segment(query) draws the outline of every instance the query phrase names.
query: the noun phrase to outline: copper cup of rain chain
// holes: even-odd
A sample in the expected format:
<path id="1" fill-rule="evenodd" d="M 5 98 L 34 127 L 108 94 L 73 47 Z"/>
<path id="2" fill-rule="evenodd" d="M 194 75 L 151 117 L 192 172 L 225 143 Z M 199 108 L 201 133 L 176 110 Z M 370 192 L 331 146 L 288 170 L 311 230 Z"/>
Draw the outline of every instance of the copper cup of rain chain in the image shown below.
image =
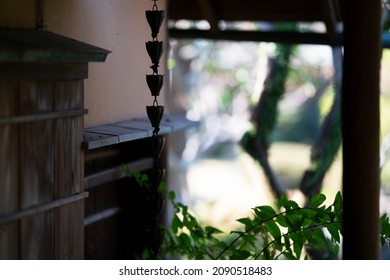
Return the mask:
<path id="1" fill-rule="evenodd" d="M 165 200 L 160 192 L 158 192 L 154 194 L 155 197 L 151 199 L 151 203 L 152 201 L 153 203 L 151 206 L 152 212 L 156 220 L 157 221 L 160 216 L 162 212 L 162 210 L 165 204 Z"/>
<path id="2" fill-rule="evenodd" d="M 162 151 L 165 145 L 165 137 L 161 136 L 157 136 L 155 137 L 151 137 L 150 140 L 151 143 L 150 144 L 153 158 L 160 158 Z"/>
<path id="3" fill-rule="evenodd" d="M 149 246 L 152 250 L 154 254 L 157 254 L 159 251 L 165 236 L 165 231 L 158 226 L 155 227 L 155 228 L 147 230 L 146 235 L 147 233 L 147 241 L 149 244 Z"/>
<path id="4" fill-rule="evenodd" d="M 166 170 L 163 168 L 151 168 L 153 169 L 148 169 L 147 172 L 151 185 L 152 190 L 157 191 L 158 191 L 159 187 L 165 176 Z"/>
<path id="5" fill-rule="evenodd" d="M 152 96 L 159 96 L 160 91 L 163 85 L 164 80 L 164 76 L 162 75 L 146 75 L 146 80 Z"/>
<path id="6" fill-rule="evenodd" d="M 159 228 L 157 228 L 155 232 L 155 236 L 154 241 L 155 241 L 153 245 L 153 249 L 155 253 L 156 254 L 160 249 L 164 240 L 165 235 L 165 231 L 163 229 Z"/>
<path id="7" fill-rule="evenodd" d="M 163 42 L 161 41 L 149 41 L 144 44 L 146 44 L 146 48 L 150 58 L 153 64 L 158 64 L 162 55 L 164 49 Z"/>
<path id="8" fill-rule="evenodd" d="M 154 106 L 154 105 L 152 106 L 146 106 L 147 114 L 152 126 L 152 127 L 157 128 L 159 127 L 162 117 L 164 113 L 164 107 L 159 105 L 158 106 Z"/>
<path id="9" fill-rule="evenodd" d="M 163 10 L 148 10 L 147 9 L 146 14 L 147 21 L 151 29 L 152 33 L 152 38 L 156 38 L 159 32 L 160 27 L 164 19 L 165 15 Z"/>
<path id="10" fill-rule="evenodd" d="M 146 198 L 146 206 L 149 211 L 150 209 L 150 214 L 156 221 L 160 217 L 162 210 L 165 204 L 165 199 L 161 193 L 159 192 L 152 192 L 151 195 Z"/>

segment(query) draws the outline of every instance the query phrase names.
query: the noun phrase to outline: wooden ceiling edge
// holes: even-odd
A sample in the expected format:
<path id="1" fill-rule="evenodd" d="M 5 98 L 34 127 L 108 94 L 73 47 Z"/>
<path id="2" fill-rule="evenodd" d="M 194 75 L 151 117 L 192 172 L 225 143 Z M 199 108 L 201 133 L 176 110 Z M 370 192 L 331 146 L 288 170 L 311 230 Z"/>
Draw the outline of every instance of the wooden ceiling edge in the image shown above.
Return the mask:
<path id="1" fill-rule="evenodd" d="M 210 25 L 210 32 L 218 32 L 219 30 L 218 22 L 218 18 L 217 16 L 214 8 L 210 2 L 211 1 L 205 0 L 197 0 L 199 6 L 202 13 Z"/>
<path id="2" fill-rule="evenodd" d="M 320 0 L 319 3 L 320 3 L 321 11 L 323 16 L 323 20 L 325 24 L 327 32 L 329 36 L 329 37 L 334 38 L 335 35 L 337 31 L 337 13 L 334 0 Z"/>

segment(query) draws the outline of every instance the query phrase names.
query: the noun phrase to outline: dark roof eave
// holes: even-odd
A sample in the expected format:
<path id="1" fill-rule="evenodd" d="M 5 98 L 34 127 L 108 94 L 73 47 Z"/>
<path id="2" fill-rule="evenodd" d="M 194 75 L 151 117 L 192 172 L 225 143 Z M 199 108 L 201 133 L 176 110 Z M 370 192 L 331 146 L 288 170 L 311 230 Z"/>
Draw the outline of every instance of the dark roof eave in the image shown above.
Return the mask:
<path id="1" fill-rule="evenodd" d="M 31 62 L 104 62 L 110 52 L 110 51 L 48 31 L 39 31 L 31 29 L 22 29 L 0 28 L 0 62 L 4 63 Z"/>

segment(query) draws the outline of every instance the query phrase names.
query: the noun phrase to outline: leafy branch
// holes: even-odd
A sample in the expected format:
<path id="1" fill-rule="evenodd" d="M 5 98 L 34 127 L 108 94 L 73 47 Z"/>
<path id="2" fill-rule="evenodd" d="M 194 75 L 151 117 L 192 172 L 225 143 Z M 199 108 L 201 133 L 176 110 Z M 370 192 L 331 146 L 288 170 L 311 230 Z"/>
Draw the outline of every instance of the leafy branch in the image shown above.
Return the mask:
<path id="1" fill-rule="evenodd" d="M 283 194 L 274 207 L 267 205 L 260 206 L 253 208 L 253 217 L 246 217 L 236 220 L 245 227 L 234 231 L 229 234 L 224 233 L 220 230 L 211 226 L 203 226 L 183 203 L 176 201 L 176 196 L 174 192 L 170 192 L 168 196 L 174 208 L 175 212 L 169 227 L 163 227 L 167 236 L 157 258 L 163 259 L 167 258 L 178 259 L 241 259 L 278 259 L 282 257 L 286 259 L 306 259 L 310 258 L 309 252 L 318 251 L 322 257 L 337 257 L 341 241 L 342 197 L 339 191 L 330 206 L 324 205 L 327 197 L 323 194 L 317 194 L 312 197 L 307 207 L 300 207 L 295 201 L 287 199 Z M 390 223 L 388 215 L 384 214 L 380 217 L 380 242 L 382 246 L 390 246 Z M 136 172 L 128 175 L 133 177 L 140 185 L 148 187 L 147 175 Z M 143 253 L 142 259 L 151 257 L 147 251 Z M 166 185 L 162 183 L 161 189 L 166 189 Z M 233 238 L 234 233 L 239 235 Z"/>
<path id="2" fill-rule="evenodd" d="M 299 207 L 295 201 L 289 200 L 283 195 L 274 208 L 267 205 L 253 208 L 253 216 L 236 220 L 245 227 L 243 231 L 233 231 L 227 235 L 213 227 L 202 227 L 195 217 L 190 213 L 187 206 L 175 201 L 175 196 L 172 191 L 169 195 L 176 211 L 171 224 L 171 229 L 167 228 L 167 238 L 163 247 L 160 258 L 167 258 L 208 259 L 278 259 L 282 257 L 286 259 L 309 259 L 308 251 L 317 250 L 322 251 L 330 251 L 332 259 L 338 254 L 341 241 L 341 228 L 342 198 L 339 192 L 332 203 L 328 208 L 324 204 L 326 197 L 322 194 L 313 196 L 308 207 Z M 381 243 L 383 247 L 389 244 L 390 236 L 390 227 L 389 218 L 384 214 L 381 218 Z M 234 233 L 239 235 L 229 241 Z"/>
<path id="3" fill-rule="evenodd" d="M 263 248 L 252 258 L 256 259 L 263 255 L 268 257 L 277 253 L 267 251 L 273 244 L 275 247 L 273 251 L 280 250 L 281 254 L 289 257 L 293 256 L 292 252 L 289 248 L 291 244 L 290 238 L 296 244 L 294 249 L 296 258 L 299 258 L 303 247 L 311 238 L 314 228 L 324 228 L 332 226 L 332 238 L 336 241 L 340 241 L 339 237 L 341 216 L 341 195 L 337 195 L 335 201 L 330 207 L 326 208 L 322 205 L 326 198 L 322 193 L 312 198 L 310 207 L 300 208 L 294 201 L 290 201 L 283 195 L 279 203 L 280 208 L 284 208 L 287 210 L 277 213 L 271 206 L 262 206 L 254 208 L 255 219 L 245 218 L 237 220 L 245 226 L 245 232 L 238 232 L 239 236 L 237 237 L 225 248 L 221 252 L 215 259 L 218 259 L 245 235 L 249 235 L 256 236 L 260 231 L 262 238 L 266 241 Z M 326 245 L 326 240 L 322 232 L 316 232 Z M 311 234 L 306 235 L 297 233 L 303 230 L 310 230 Z M 286 228 L 287 232 L 282 234 L 280 228 Z"/>

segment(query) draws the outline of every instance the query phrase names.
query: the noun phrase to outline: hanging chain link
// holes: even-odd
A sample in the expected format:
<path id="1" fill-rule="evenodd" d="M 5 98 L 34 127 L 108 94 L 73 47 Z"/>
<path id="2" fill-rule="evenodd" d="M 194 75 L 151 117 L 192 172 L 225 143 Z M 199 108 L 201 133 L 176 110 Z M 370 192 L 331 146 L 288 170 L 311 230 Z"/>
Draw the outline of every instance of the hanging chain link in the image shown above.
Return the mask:
<path id="1" fill-rule="evenodd" d="M 148 220 L 149 225 L 146 233 L 147 235 L 147 243 L 152 254 L 152 258 L 156 258 L 157 255 L 163 241 L 165 232 L 164 231 L 159 224 L 159 217 L 165 200 L 159 190 L 159 186 L 163 179 L 165 174 L 165 169 L 160 167 L 159 158 L 165 143 L 165 139 L 163 136 L 159 136 L 160 126 L 160 122 L 162 118 L 164 110 L 163 106 L 159 105 L 158 99 L 159 93 L 163 84 L 163 75 L 158 74 L 159 60 L 163 51 L 163 46 L 162 42 L 159 42 L 157 37 L 159 32 L 159 29 L 164 17 L 164 11 L 159 11 L 157 4 L 157 0 L 152 0 L 153 4 L 152 10 L 146 12 L 146 16 L 152 32 L 152 41 L 146 43 L 147 50 L 152 62 L 152 66 L 149 67 L 152 69 L 152 75 L 146 75 L 148 86 L 154 98 L 151 106 L 146 106 L 147 113 L 152 126 L 154 128 L 151 138 L 150 137 L 151 148 L 154 163 L 152 168 L 149 172 L 149 176 L 150 186 L 148 202 L 150 203 L 150 216 Z"/>

